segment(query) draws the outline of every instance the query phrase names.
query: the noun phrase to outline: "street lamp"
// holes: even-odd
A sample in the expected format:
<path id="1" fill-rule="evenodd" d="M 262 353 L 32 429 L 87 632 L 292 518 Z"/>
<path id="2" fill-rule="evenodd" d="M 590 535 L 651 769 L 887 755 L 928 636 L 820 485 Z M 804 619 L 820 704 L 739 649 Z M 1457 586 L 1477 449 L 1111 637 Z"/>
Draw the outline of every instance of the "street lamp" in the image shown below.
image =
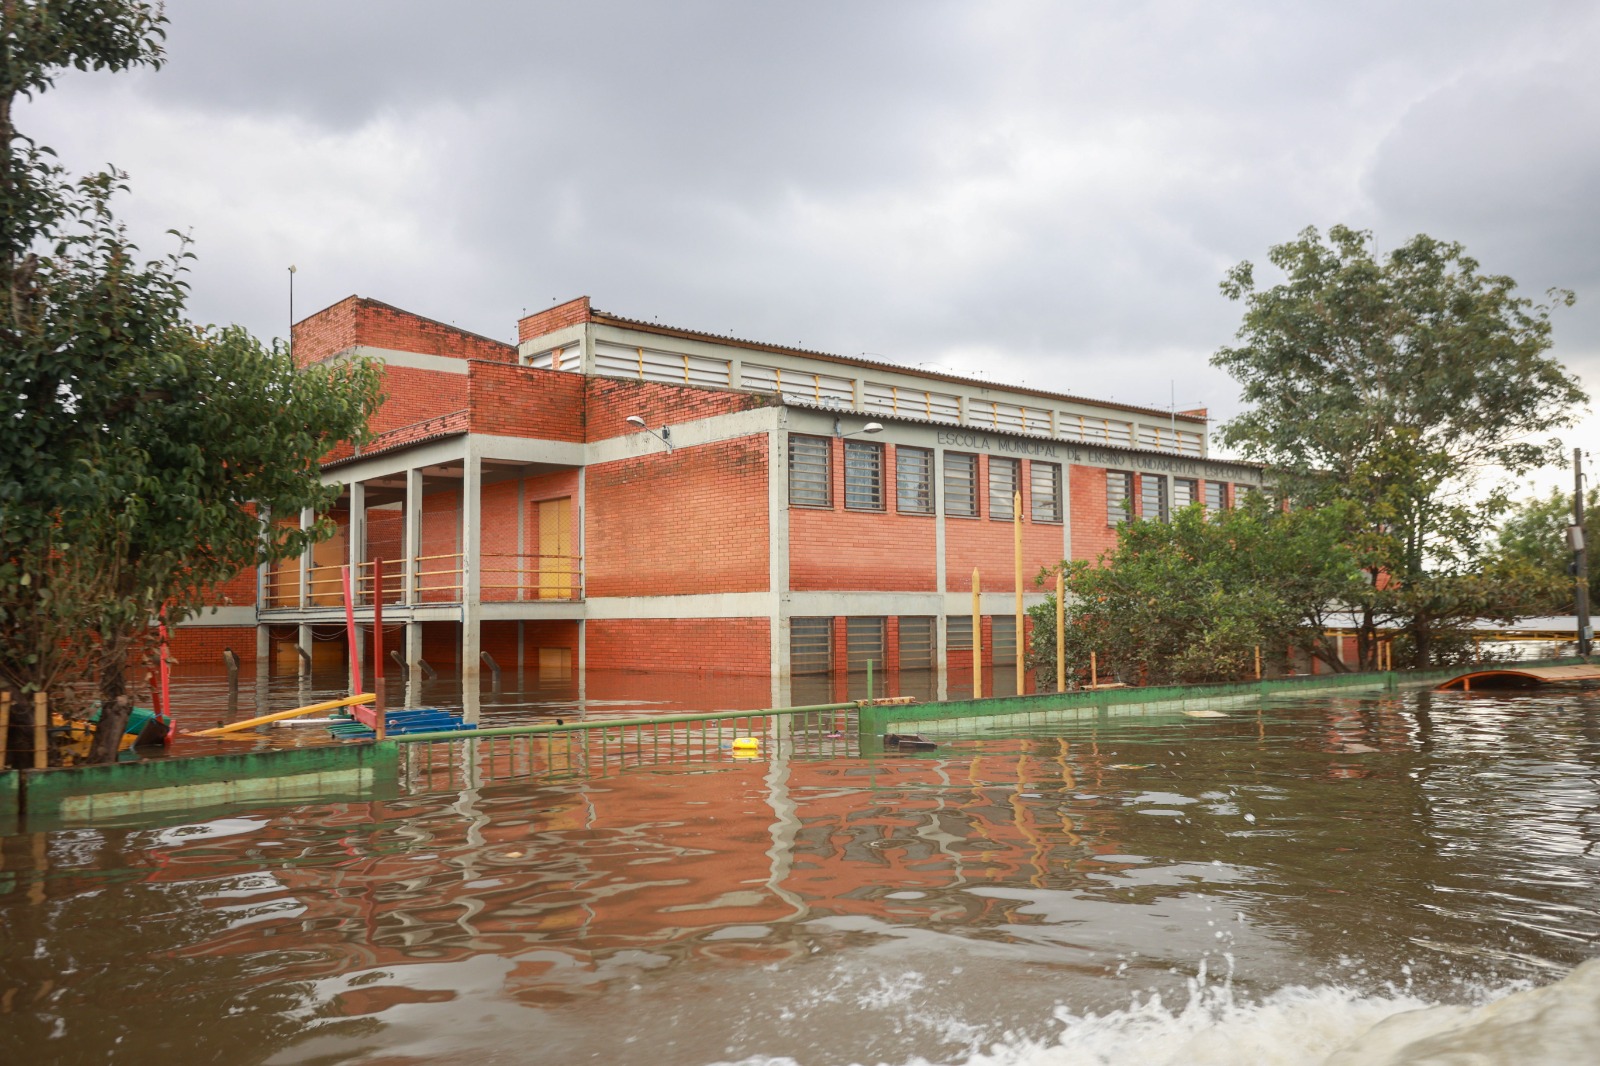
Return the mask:
<path id="1" fill-rule="evenodd" d="M 663 425 L 659 432 L 651 430 L 643 417 L 636 415 L 626 416 L 626 423 L 654 436 L 666 445 L 668 452 L 672 451 L 674 447 L 670 439 L 670 427 Z"/>

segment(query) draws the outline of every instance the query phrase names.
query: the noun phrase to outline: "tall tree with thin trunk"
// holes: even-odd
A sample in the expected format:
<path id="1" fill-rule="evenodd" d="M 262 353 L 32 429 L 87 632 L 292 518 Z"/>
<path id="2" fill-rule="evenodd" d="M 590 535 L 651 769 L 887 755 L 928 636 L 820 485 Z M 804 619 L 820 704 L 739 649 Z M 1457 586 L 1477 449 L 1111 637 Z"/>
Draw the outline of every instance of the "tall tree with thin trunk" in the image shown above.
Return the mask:
<path id="1" fill-rule="evenodd" d="M 1575 377 L 1550 353 L 1552 307 L 1572 303 L 1572 293 L 1553 289 L 1544 305 L 1518 295 L 1510 277 L 1484 274 L 1462 246 L 1421 235 L 1380 257 L 1369 232 L 1336 226 L 1324 238 L 1313 228 L 1269 253 L 1283 281 L 1258 289 L 1252 263 L 1240 263 L 1223 280 L 1222 292 L 1246 307 L 1235 345 L 1221 348 L 1211 360 L 1238 380 L 1249 409 L 1223 427 L 1222 441 L 1265 463 L 1294 500 L 1311 506 L 1342 500 L 1357 504 L 1348 539 L 1361 553 L 1370 584 L 1357 603 L 1362 664 L 1372 665 L 1377 627 L 1387 622 L 1405 628 L 1417 666 L 1429 661 L 1436 635 L 1474 617 L 1505 617 L 1529 603 L 1526 569 L 1485 567 L 1488 532 L 1508 503 L 1503 490 L 1489 483 L 1493 473 L 1516 475 L 1561 459 L 1560 441 L 1543 436 L 1574 424 L 1574 410 L 1588 399 Z"/>

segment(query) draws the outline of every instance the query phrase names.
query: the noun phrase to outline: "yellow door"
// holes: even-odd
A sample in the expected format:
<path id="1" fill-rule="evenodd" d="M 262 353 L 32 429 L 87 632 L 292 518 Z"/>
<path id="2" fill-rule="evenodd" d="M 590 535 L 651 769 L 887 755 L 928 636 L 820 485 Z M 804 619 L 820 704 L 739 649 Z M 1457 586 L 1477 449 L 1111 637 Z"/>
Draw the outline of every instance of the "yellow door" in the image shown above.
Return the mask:
<path id="1" fill-rule="evenodd" d="M 572 499 L 567 497 L 537 502 L 539 599 L 574 599 L 576 566 L 572 553 Z"/>

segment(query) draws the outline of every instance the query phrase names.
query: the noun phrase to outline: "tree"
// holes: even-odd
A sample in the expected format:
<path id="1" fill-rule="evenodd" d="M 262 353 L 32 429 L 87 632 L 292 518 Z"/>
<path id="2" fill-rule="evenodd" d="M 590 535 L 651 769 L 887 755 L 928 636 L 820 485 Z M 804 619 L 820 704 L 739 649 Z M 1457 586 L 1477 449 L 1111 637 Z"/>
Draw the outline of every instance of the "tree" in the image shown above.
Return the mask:
<path id="1" fill-rule="evenodd" d="M 1574 580 L 1568 569 L 1574 558 L 1567 539 L 1567 530 L 1572 521 L 1572 496 L 1554 488 L 1547 497 L 1522 500 L 1507 513 L 1495 535 L 1495 553 L 1500 559 L 1521 561 L 1539 572 L 1551 586 L 1553 593 L 1543 609 L 1553 612 L 1570 612 L 1576 610 Z M 1584 525 L 1587 544 L 1593 546 L 1600 543 L 1600 489 L 1586 492 Z M 1592 568 L 1589 577 L 1590 603 L 1600 603 L 1600 567 Z"/>
<path id="2" fill-rule="evenodd" d="M 1070 599 L 1066 612 L 1066 663 L 1074 677 L 1088 672 L 1090 651 L 1096 652 L 1101 675 L 1129 682 L 1173 683 L 1233 680 L 1251 674 L 1257 647 L 1270 656 L 1293 648 L 1316 656 L 1336 670 L 1346 670 L 1335 644 L 1324 635 L 1332 623 L 1329 614 L 1362 583 L 1359 559 L 1343 538 L 1347 520 L 1340 506 L 1285 513 L 1260 494 L 1251 494 L 1238 509 L 1207 514 L 1199 504 L 1182 509 L 1169 522 L 1137 520 L 1123 524 L 1117 547 L 1092 564 L 1082 560 L 1063 564 Z M 1044 684 L 1054 682 L 1055 605 L 1052 601 L 1033 610 L 1034 634 L 1030 662 Z"/>
<path id="3" fill-rule="evenodd" d="M 1224 426 L 1221 441 L 1268 465 L 1273 477 L 1301 506 L 1354 503 L 1347 535 L 1370 577 L 1366 592 L 1352 602 L 1359 615 L 1358 646 L 1363 667 L 1373 665 L 1378 627 L 1386 622 L 1406 628 L 1417 666 L 1428 663 L 1436 636 L 1461 622 L 1530 599 L 1526 568 L 1486 569 L 1486 532 L 1508 504 L 1504 491 L 1484 483 L 1492 470 L 1515 476 L 1561 458 L 1560 441 L 1530 439 L 1573 424 L 1573 409 L 1587 399 L 1576 378 L 1549 354 L 1553 305 L 1571 305 L 1572 293 L 1552 289 L 1547 305 L 1518 296 L 1509 277 L 1483 274 L 1461 246 L 1420 235 L 1379 259 L 1369 233 L 1336 225 L 1324 240 L 1314 228 L 1271 250 L 1270 259 L 1287 280 L 1259 290 L 1249 261 L 1232 268 L 1220 287 L 1225 295 L 1246 305 L 1237 345 L 1220 349 L 1211 360 L 1238 380 L 1250 409 Z"/>
<path id="4" fill-rule="evenodd" d="M 160 63 L 164 15 L 148 3 L 5 0 L 5 64 L 0 69 L 0 190 L 6 217 L 0 225 L 0 343 L 0 419 L 8 436 L 0 460 L 0 680 L 18 694 L 41 690 L 63 695 L 82 677 L 97 675 L 101 716 L 91 758 L 111 760 L 129 713 L 126 666 L 156 614 L 175 622 L 199 606 L 208 589 L 256 563 L 292 557 L 329 530 L 264 526 L 258 508 L 286 514 L 330 505 L 338 488 L 321 486 L 316 459 L 341 439 L 360 439 L 377 398 L 378 370 L 362 361 L 298 372 L 282 345 L 267 349 L 239 328 L 195 327 L 185 317 L 187 243 L 166 257 L 144 261 L 110 210 L 122 176 L 101 172 L 70 185 L 49 152 L 13 130 L 10 116 L 15 97 L 46 91 L 65 67 L 119 70 Z"/>

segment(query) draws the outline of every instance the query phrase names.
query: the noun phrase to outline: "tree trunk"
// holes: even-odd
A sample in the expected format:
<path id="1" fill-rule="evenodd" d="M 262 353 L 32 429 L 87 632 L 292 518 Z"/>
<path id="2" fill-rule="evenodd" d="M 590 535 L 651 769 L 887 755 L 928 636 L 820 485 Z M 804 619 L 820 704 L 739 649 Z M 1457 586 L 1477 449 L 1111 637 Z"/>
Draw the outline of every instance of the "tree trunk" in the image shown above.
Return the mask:
<path id="1" fill-rule="evenodd" d="M 1413 639 L 1413 668 L 1419 670 L 1426 669 L 1430 662 L 1432 651 L 1432 635 L 1429 620 L 1422 618 L 1414 619 L 1410 629 Z"/>
<path id="2" fill-rule="evenodd" d="M 93 740 L 89 760 L 93 764 L 113 763 L 118 755 L 121 738 L 124 734 L 131 711 L 131 700 L 127 693 L 126 674 L 129 639 L 125 631 L 112 626 L 108 632 L 104 632 L 101 653 L 99 686 L 101 701 L 101 712 Z"/>

